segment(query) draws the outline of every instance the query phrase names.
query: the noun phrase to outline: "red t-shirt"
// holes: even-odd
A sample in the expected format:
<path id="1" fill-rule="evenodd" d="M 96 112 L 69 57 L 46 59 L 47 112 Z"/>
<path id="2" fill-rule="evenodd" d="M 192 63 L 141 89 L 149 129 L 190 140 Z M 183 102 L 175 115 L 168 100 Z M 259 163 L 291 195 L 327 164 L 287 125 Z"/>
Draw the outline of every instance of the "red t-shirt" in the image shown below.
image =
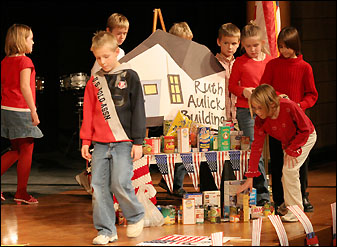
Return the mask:
<path id="1" fill-rule="evenodd" d="M 258 168 L 259 158 L 260 160 L 266 134 L 267 134 L 282 142 L 282 148 L 289 156 L 298 157 L 302 152 L 301 146 L 304 146 L 307 141 L 310 134 L 314 132 L 314 127 L 312 123 L 301 108 L 294 102 L 288 99 L 280 98 L 280 111 L 278 116 L 275 120 L 268 117 L 266 119 L 262 119 L 257 116 L 256 115 L 254 129 L 254 141 L 252 142 L 251 149 L 248 172 L 244 173 L 246 177 L 255 177 L 260 175 Z"/>
<path id="2" fill-rule="evenodd" d="M 20 72 L 24 69 L 31 68 L 30 85 L 32 92 L 34 103 L 36 102 L 35 83 L 35 74 L 36 74 L 34 65 L 32 61 L 29 57 L 25 56 L 10 57 L 6 56 L 1 62 L 1 105 L 14 108 L 29 109 L 29 108 L 22 94 L 20 87 Z"/>
<path id="3" fill-rule="evenodd" d="M 232 71 L 229 80 L 229 84 L 228 88 L 230 93 L 232 93 L 237 96 L 237 100 L 236 107 L 248 108 L 248 100 L 242 95 L 244 88 L 249 87 L 253 87 L 255 88 L 260 85 L 260 80 L 264 72 L 266 65 L 272 58 L 268 53 L 263 61 L 257 61 L 251 58 L 246 54 L 244 54 L 236 59 L 232 68 Z"/>

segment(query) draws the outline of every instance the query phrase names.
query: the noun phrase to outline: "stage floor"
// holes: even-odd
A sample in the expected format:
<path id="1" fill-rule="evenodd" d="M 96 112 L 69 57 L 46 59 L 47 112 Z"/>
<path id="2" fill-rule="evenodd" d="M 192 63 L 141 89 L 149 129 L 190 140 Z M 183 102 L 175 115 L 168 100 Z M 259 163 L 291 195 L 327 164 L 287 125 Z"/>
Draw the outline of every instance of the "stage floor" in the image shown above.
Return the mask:
<path id="1" fill-rule="evenodd" d="M 55 153 L 54 158 L 50 159 L 50 155 L 35 155 L 28 188 L 29 192 L 39 199 L 39 205 L 16 205 L 13 200 L 16 187 L 16 166 L 11 167 L 1 178 L 1 188 L 7 200 L 1 203 L 1 245 L 64 246 L 85 246 L 92 245 L 92 240 L 98 232 L 93 228 L 92 218 L 91 197 L 76 183 L 74 176 L 84 169 L 86 163 L 81 159 L 68 157 Z M 309 186 L 310 200 L 315 208 L 314 212 L 307 214 L 312 223 L 320 245 L 332 245 L 332 220 L 330 204 L 336 201 L 336 162 L 332 161 L 315 167 L 309 170 Z M 118 241 L 108 245 L 123 246 L 133 246 L 144 241 L 154 240 L 164 236 L 176 234 L 198 236 L 208 236 L 212 233 L 222 231 L 225 237 L 239 237 L 240 239 L 231 240 L 223 245 L 244 246 L 251 246 L 251 235 L 252 223 L 227 223 L 212 224 L 206 221 L 204 224 L 188 225 L 179 224 L 145 228 L 140 236 L 136 238 L 126 238 L 126 226 L 117 226 L 118 236 Z M 305 245 L 305 232 L 301 222 L 294 223 L 284 223 L 290 245 Z M 279 245 L 277 234 L 269 219 L 265 219 L 262 224 L 261 239 L 261 246 L 270 246 Z M 156 185 L 159 181 L 161 176 L 158 172 L 151 170 L 152 181 L 157 191 L 158 204 L 167 200 L 180 200 L 172 196 L 169 196 L 165 191 Z M 188 175 L 185 179 L 185 189 L 189 192 L 195 192 Z"/>

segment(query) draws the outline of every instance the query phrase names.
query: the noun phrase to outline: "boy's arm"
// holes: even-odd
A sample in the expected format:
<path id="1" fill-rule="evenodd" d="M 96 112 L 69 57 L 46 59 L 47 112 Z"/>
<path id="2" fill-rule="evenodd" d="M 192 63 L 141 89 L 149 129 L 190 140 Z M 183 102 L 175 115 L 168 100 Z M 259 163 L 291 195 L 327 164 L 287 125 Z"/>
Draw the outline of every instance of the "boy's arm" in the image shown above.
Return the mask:
<path id="1" fill-rule="evenodd" d="M 94 87 L 92 83 L 93 77 L 94 76 L 92 76 L 87 83 L 85 88 L 83 106 L 83 118 L 82 125 L 80 131 L 80 137 L 82 140 L 82 146 L 86 145 L 90 146 L 92 140 L 93 130 L 93 118 L 95 107 L 95 102 Z"/>
<path id="2" fill-rule="evenodd" d="M 142 145 L 145 137 L 146 131 L 146 119 L 144 101 L 143 93 L 141 85 L 140 80 L 137 73 L 135 71 L 129 70 L 131 85 L 131 92 L 130 99 L 132 115 L 131 118 L 131 137 L 129 137 L 133 140 L 133 144 L 138 145 Z"/>
<path id="3" fill-rule="evenodd" d="M 244 87 L 241 87 L 239 83 L 241 78 L 240 69 L 239 70 L 240 66 L 238 58 L 234 63 L 232 69 L 229 80 L 228 89 L 230 93 L 232 93 L 238 97 L 243 96 L 243 93 Z"/>

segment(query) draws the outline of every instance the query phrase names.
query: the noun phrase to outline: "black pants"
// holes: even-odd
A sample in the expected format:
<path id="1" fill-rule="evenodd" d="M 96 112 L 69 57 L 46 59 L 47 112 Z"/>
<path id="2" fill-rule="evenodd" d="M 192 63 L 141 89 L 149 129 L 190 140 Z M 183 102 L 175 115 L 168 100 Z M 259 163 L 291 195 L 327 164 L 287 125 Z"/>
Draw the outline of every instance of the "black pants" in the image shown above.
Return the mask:
<path id="1" fill-rule="evenodd" d="M 272 194 L 274 203 L 279 206 L 284 202 L 283 189 L 281 180 L 282 176 L 283 160 L 283 152 L 281 142 L 273 137 L 269 136 L 269 142 L 270 156 L 271 164 L 272 186 Z M 300 170 L 300 179 L 302 198 L 306 195 L 306 191 L 308 184 L 308 170 L 309 156 L 301 167 Z"/>

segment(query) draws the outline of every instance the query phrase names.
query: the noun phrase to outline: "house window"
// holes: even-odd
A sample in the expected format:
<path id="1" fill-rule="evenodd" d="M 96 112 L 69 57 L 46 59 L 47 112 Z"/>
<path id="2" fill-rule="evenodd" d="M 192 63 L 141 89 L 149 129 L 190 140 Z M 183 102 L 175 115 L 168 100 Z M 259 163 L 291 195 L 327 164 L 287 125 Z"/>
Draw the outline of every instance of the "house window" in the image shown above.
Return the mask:
<path id="1" fill-rule="evenodd" d="M 168 78 L 168 88 L 169 88 L 171 104 L 183 104 L 183 97 L 181 88 L 180 77 L 179 75 L 170 75 L 169 73 Z"/>
<path id="2" fill-rule="evenodd" d="M 157 84 L 144 84 L 143 87 L 144 95 L 158 95 L 158 93 Z"/>

